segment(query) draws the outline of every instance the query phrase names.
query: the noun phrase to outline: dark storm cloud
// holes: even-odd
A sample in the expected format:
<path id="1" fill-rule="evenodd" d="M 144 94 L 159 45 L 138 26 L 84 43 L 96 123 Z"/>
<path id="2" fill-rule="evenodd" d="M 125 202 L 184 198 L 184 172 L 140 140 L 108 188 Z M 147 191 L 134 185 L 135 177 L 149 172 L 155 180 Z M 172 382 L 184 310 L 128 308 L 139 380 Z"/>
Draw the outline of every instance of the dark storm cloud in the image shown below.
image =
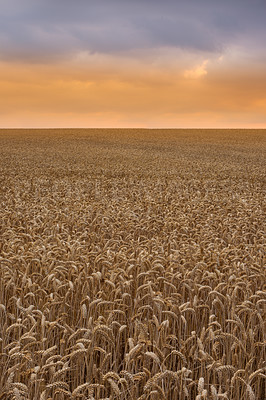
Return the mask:
<path id="1" fill-rule="evenodd" d="M 56 59 L 69 58 L 82 51 L 93 53 L 121 54 L 136 51 L 142 49 L 155 49 L 161 47 L 169 47 L 202 52 L 221 52 L 231 44 L 252 46 L 252 52 L 256 49 L 260 52 L 266 39 L 265 19 L 266 15 L 266 0 L 236 0 L 232 1 L 200 0 L 175 1 L 171 0 L 72 0 L 0 0 L 0 60 L 42 61 Z"/>

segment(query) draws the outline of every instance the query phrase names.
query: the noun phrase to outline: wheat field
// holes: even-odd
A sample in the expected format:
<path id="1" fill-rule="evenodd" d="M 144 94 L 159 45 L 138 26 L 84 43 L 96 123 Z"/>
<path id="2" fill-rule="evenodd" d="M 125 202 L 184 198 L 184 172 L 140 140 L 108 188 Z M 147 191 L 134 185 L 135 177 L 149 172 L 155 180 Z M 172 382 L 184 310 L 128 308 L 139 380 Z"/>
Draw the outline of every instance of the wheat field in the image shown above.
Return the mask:
<path id="1" fill-rule="evenodd" d="M 70 399 L 173 400 L 202 399 L 265 400 L 266 357 L 265 318 L 266 305 L 265 254 L 265 170 L 266 130 L 78 130 L 0 130 L 0 202 L 0 400 L 57 400 Z"/>

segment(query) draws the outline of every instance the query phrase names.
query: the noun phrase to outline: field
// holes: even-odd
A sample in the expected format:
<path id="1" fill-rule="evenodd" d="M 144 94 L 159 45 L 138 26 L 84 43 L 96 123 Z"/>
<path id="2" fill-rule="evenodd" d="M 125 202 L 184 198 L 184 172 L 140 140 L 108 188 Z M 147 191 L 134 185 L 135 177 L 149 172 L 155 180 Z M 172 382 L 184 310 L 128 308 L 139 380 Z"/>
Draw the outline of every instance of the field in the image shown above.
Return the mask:
<path id="1" fill-rule="evenodd" d="M 266 333 L 265 214 L 265 169 L 266 130 L 72 130 L 0 130 L 0 366 L 0 400 L 118 399 L 125 400 L 176 400 L 197 399 L 264 400 L 266 369 Z"/>

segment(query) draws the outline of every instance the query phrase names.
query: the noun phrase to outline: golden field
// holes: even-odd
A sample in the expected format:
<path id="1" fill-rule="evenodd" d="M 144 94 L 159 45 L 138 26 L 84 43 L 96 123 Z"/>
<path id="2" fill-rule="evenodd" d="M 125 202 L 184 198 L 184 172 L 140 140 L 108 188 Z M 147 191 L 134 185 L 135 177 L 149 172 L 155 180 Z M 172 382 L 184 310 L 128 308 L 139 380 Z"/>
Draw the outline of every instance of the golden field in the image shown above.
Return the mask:
<path id="1" fill-rule="evenodd" d="M 238 400 L 264 400 L 266 371 L 265 332 L 266 291 L 265 266 L 265 169 L 266 130 L 0 130 L 0 264 L 0 400 L 96 399 L 149 400 L 223 399 Z"/>

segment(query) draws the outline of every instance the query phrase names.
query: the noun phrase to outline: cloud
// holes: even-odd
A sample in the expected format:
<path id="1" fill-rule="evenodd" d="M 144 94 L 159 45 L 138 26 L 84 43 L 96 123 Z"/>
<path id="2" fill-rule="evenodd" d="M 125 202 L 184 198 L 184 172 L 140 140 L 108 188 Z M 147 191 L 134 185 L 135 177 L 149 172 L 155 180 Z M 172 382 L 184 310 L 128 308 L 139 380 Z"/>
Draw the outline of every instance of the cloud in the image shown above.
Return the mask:
<path id="1" fill-rule="evenodd" d="M 192 69 L 189 69 L 184 72 L 184 77 L 190 79 L 197 79 L 207 75 L 207 70 L 206 68 L 209 60 L 204 60 L 202 64 L 199 65 Z"/>
<path id="2" fill-rule="evenodd" d="M 266 85 L 265 53 L 266 31 L 265 22 L 266 0 L 191 0 L 187 1 L 171 0 L 25 0 L 0 0 L 0 103 L 1 125 L 46 126 L 144 126 L 216 126 L 230 126 L 230 121 L 242 126 L 250 124 L 266 124 L 266 105 L 265 101 Z"/>
<path id="3" fill-rule="evenodd" d="M 10 120 L 14 119 L 17 111 L 24 112 L 28 110 L 37 115 L 45 112 L 57 114 L 77 113 L 87 115 L 91 113 L 114 113 L 122 115 L 129 115 L 134 113 L 140 115 L 157 115 L 195 113 L 243 113 L 243 122 L 247 113 L 264 112 L 266 121 L 265 97 L 266 89 L 266 70 L 256 68 L 251 70 L 247 67 L 240 70 L 239 68 L 231 69 L 226 68 L 218 62 L 206 61 L 191 69 L 189 78 L 185 78 L 183 69 L 169 74 L 167 69 L 146 65 L 139 65 L 132 68 L 125 63 L 120 66 L 116 65 L 105 65 L 106 70 L 97 68 L 87 71 L 86 66 L 74 65 L 50 65 L 46 66 L 40 65 L 25 66 L 0 64 L 0 112 L 10 115 Z M 207 64 L 209 73 L 203 76 Z"/>
<path id="4" fill-rule="evenodd" d="M 23 60 L 33 62 L 47 62 L 70 58 L 81 52 L 124 55 L 134 51 L 136 55 L 138 51 L 156 49 L 164 47 L 207 53 L 222 53 L 230 44 L 235 43 L 245 46 L 245 41 L 250 41 L 254 44 L 253 48 L 262 49 L 266 38 L 266 30 L 264 26 L 264 18 L 266 10 L 266 2 L 261 0 L 237 0 L 233 2 L 226 0 L 221 2 L 208 0 L 192 0 L 188 2 L 169 0 L 162 1 L 156 0 L 102 0 L 96 1 L 86 0 L 16 0 L 0 0 L 1 11 L 0 22 L 0 60 Z"/>

